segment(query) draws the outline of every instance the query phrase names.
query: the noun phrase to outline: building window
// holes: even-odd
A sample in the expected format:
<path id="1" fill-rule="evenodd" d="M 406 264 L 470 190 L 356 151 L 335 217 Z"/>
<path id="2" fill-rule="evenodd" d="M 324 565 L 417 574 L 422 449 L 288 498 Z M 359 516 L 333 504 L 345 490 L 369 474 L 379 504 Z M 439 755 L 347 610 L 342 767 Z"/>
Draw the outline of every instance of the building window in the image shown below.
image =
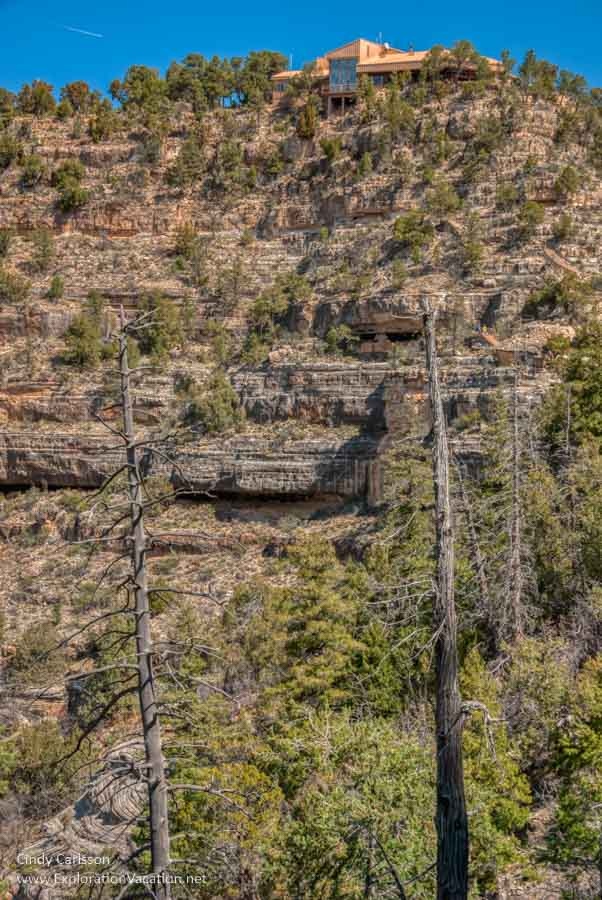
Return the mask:
<path id="1" fill-rule="evenodd" d="M 376 74 L 372 76 L 374 85 L 376 87 L 380 87 L 384 86 L 385 82 L 385 76 L 382 74 Z"/>
<path id="2" fill-rule="evenodd" d="M 275 88 L 276 92 L 280 93 L 284 93 L 286 89 L 286 82 L 280 81 L 275 83 Z"/>
<path id="3" fill-rule="evenodd" d="M 357 73 L 356 68 L 358 59 L 352 58 L 347 59 L 336 59 L 330 61 L 330 90 L 343 92 L 348 91 L 355 91 L 357 88 Z"/>

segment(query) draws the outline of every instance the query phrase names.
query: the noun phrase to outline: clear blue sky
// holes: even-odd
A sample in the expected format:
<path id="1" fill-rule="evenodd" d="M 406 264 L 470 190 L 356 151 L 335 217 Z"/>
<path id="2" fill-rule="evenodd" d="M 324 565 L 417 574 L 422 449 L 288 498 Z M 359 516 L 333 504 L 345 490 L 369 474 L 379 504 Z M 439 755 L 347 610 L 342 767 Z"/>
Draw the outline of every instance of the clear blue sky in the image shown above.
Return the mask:
<path id="1" fill-rule="evenodd" d="M 593 86 L 602 86 L 602 2 L 598 0 L 575 0 L 562 4 L 557 0 L 514 0 L 482 3 L 475 0 L 402 4 L 396 0 L 333 2 L 309 0 L 286 4 L 272 0 L 216 2 L 208 5 L 201 0 L 106 0 L 88 3 L 72 0 L 0 0 L 0 85 L 16 91 L 24 81 L 41 78 L 57 86 L 79 78 L 104 91 L 113 77 L 121 77 L 130 64 L 147 64 L 164 70 L 170 62 L 194 51 L 209 55 L 243 55 L 251 49 L 275 49 L 293 55 L 295 68 L 320 53 L 360 36 L 375 40 L 380 32 L 393 47 L 425 49 L 435 43 L 450 44 L 463 37 L 471 40 L 482 54 L 495 57 L 506 46 L 519 61 L 528 48 L 564 68 L 583 74 Z M 65 30 L 65 26 L 101 34 L 101 38 Z"/>

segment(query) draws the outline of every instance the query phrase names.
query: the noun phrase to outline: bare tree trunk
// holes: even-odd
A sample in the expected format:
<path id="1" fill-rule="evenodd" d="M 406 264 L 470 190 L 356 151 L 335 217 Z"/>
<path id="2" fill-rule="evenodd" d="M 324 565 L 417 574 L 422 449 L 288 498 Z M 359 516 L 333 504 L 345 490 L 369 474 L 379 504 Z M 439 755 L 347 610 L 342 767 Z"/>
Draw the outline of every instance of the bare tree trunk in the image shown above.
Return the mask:
<path id="1" fill-rule="evenodd" d="M 433 423 L 433 466 L 436 512 L 437 583 L 433 612 L 433 625 L 436 636 L 436 720 L 437 742 L 437 792 L 436 823 L 438 843 L 437 852 L 437 900 L 466 900 L 468 893 L 468 860 L 469 840 L 464 788 L 462 744 L 462 709 L 458 683 L 457 630 L 454 591 L 454 539 L 449 486 L 449 455 L 443 405 L 439 381 L 435 331 L 435 314 L 426 297 L 423 301 L 426 356 Z"/>
<path id="2" fill-rule="evenodd" d="M 135 594 L 136 638 L 140 710 L 146 761 L 145 775 L 148 780 L 149 813 L 152 872 L 158 881 L 153 886 L 154 895 L 160 900 L 169 900 L 171 894 L 168 876 L 170 861 L 170 849 L 168 811 L 168 795 L 152 658 L 153 651 L 150 624 L 150 613 L 145 560 L 146 541 L 143 517 L 142 483 L 136 447 L 128 361 L 127 336 L 122 308 L 119 341 L 119 353 L 124 433 L 127 443 L 128 494 L 130 503 L 133 576 Z"/>
<path id="3" fill-rule="evenodd" d="M 510 552 L 510 611 L 512 619 L 512 636 L 522 636 L 523 628 L 522 601 L 523 583 L 521 560 L 521 516 L 520 493 L 520 455 L 518 409 L 518 369 L 515 373 L 513 400 L 513 425 L 512 450 L 513 454 L 512 469 L 512 510 Z"/>

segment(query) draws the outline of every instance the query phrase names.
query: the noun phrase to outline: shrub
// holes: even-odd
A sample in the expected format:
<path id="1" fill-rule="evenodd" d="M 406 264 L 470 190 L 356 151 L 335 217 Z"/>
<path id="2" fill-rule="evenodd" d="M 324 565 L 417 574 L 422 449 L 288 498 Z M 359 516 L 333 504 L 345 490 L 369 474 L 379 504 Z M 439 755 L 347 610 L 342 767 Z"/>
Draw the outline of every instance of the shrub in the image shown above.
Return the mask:
<path id="1" fill-rule="evenodd" d="M 523 315 L 532 316 L 547 316 L 560 313 L 572 316 L 576 314 L 592 294 L 592 288 L 589 282 L 580 280 L 577 276 L 571 273 L 566 275 L 563 279 L 547 283 L 544 287 L 531 293 L 523 309 Z"/>
<path id="2" fill-rule="evenodd" d="M 553 226 L 553 237 L 559 243 L 568 239 L 574 234 L 575 229 L 572 217 L 568 213 L 563 212 L 557 221 Z"/>
<path id="3" fill-rule="evenodd" d="M 0 134 L 0 170 L 8 168 L 13 162 L 19 158 L 22 152 L 22 146 L 15 136 L 7 132 Z"/>
<path id="4" fill-rule="evenodd" d="M 52 279 L 48 292 L 48 298 L 54 300 L 58 300 L 62 298 L 64 294 L 64 280 L 61 275 L 55 274 Z"/>
<path id="5" fill-rule="evenodd" d="M 41 157 L 35 154 L 25 156 L 21 163 L 22 170 L 20 182 L 23 187 L 32 188 L 36 186 L 43 178 L 46 170 L 44 163 Z"/>
<path id="6" fill-rule="evenodd" d="M 89 198 L 89 192 L 81 186 L 80 182 L 85 177 L 85 168 L 79 160 L 68 159 L 52 173 L 51 183 L 59 190 L 58 205 L 63 212 L 69 212 L 82 207 L 86 204 Z"/>
<path id="7" fill-rule="evenodd" d="M 319 118 L 318 104 L 316 99 L 311 95 L 307 101 L 305 106 L 301 111 L 298 118 L 296 126 L 296 132 L 299 137 L 303 139 L 313 139 L 317 133 Z"/>
<path id="8" fill-rule="evenodd" d="M 463 249 L 462 259 L 464 270 L 469 274 L 474 274 L 480 269 L 484 253 L 484 246 L 480 241 L 472 240 L 468 240 L 463 243 L 462 251 Z"/>
<path id="9" fill-rule="evenodd" d="M 180 187 L 192 184 L 200 179 L 205 171 L 205 159 L 202 144 L 200 137 L 195 135 L 186 139 L 181 146 L 176 159 L 167 174 L 167 180 L 170 185 Z"/>
<path id="10" fill-rule="evenodd" d="M 0 259 L 5 258 L 8 254 L 13 237 L 12 232 L 8 229 L 0 229 Z"/>
<path id="11" fill-rule="evenodd" d="M 373 163 L 372 156 L 370 152 L 366 151 L 362 156 L 359 163 L 358 170 L 359 176 L 364 177 L 372 173 L 373 169 Z"/>
<path id="12" fill-rule="evenodd" d="M 354 334 L 348 326 L 343 324 L 338 326 L 329 328 L 325 338 L 326 348 L 326 352 L 335 355 L 341 355 L 353 352 L 359 340 L 358 336 Z"/>
<path id="13" fill-rule="evenodd" d="M 63 98 L 57 106 L 56 111 L 56 115 L 59 120 L 64 121 L 72 117 L 76 113 L 71 103 L 67 98 Z"/>
<path id="14" fill-rule="evenodd" d="M 59 639 L 55 628 L 45 622 L 42 629 L 39 622 L 28 627 L 16 642 L 15 651 L 7 666 L 9 678 L 28 683 L 37 683 L 48 682 L 59 677 L 65 669 L 65 654 L 63 649 L 58 647 Z"/>
<path id="15" fill-rule="evenodd" d="M 391 269 L 391 283 L 393 288 L 397 290 L 401 288 L 406 282 L 408 275 L 407 268 L 401 259 L 394 259 Z"/>
<path id="16" fill-rule="evenodd" d="M 82 761 L 82 755 L 70 756 L 75 747 L 76 735 L 64 738 L 59 722 L 55 719 L 48 718 L 33 724 L 21 725 L 10 738 L 3 737 L 0 753 L 0 797 L 10 793 L 13 804 L 29 817 L 50 816 L 60 811 L 68 803 L 73 787 L 73 779 Z"/>
<path id="17" fill-rule="evenodd" d="M 98 143 L 104 140 L 108 140 L 114 133 L 118 129 L 119 121 L 117 114 L 110 110 L 101 108 L 95 116 L 91 117 L 88 127 L 88 131 L 91 139 L 94 143 Z"/>
<path id="18" fill-rule="evenodd" d="M 238 425 L 244 420 L 244 414 L 240 407 L 238 397 L 224 372 L 217 369 L 204 390 L 193 389 L 191 399 L 186 408 L 185 415 L 185 422 L 194 427 L 201 427 L 204 432 L 210 434 L 216 434 Z"/>
<path id="19" fill-rule="evenodd" d="M 11 273 L 1 268 L 0 269 L 0 303 L 4 303 L 19 304 L 24 302 L 29 292 L 31 285 L 27 280 L 16 274 Z"/>
<path id="20" fill-rule="evenodd" d="M 102 335 L 102 324 L 104 309 L 103 299 L 97 291 L 91 291 L 88 296 L 85 310 L 73 320 L 65 335 L 67 350 L 63 357 L 65 363 L 83 368 L 92 368 L 99 364 L 101 359 L 112 352 L 112 346 L 103 344 Z"/>
<path id="21" fill-rule="evenodd" d="M 187 222 L 177 227 L 174 249 L 175 253 L 187 260 L 191 260 L 199 240 L 199 236 L 197 230 L 192 222 Z"/>
<path id="22" fill-rule="evenodd" d="M 519 196 L 518 188 L 511 182 L 504 182 L 499 184 L 496 191 L 496 206 L 500 209 L 505 210 L 509 210 L 518 202 Z"/>
<path id="23" fill-rule="evenodd" d="M 320 140 L 320 146 L 330 165 L 340 157 L 342 149 L 342 142 L 340 137 L 337 136 L 333 138 L 324 138 Z"/>
<path id="24" fill-rule="evenodd" d="M 89 192 L 78 184 L 74 182 L 72 183 L 66 183 L 60 191 L 58 201 L 59 208 L 66 213 L 76 210 L 84 206 L 89 201 Z"/>
<path id="25" fill-rule="evenodd" d="M 65 335 L 67 350 L 63 357 L 65 363 L 82 368 L 93 368 L 98 365 L 103 355 L 103 345 L 99 323 L 89 314 L 83 313 L 74 318 Z"/>
<path id="26" fill-rule="evenodd" d="M 543 223 L 545 216 L 545 209 L 541 204 L 535 201 L 526 201 L 521 207 L 519 213 L 519 237 L 524 240 L 531 238 L 535 233 L 538 226 Z"/>
<path id="27" fill-rule="evenodd" d="M 461 201 L 453 186 L 448 182 L 443 179 L 437 179 L 431 189 L 427 192 L 426 199 L 426 203 L 427 209 L 436 215 L 443 216 L 458 210 L 461 205 Z"/>
<path id="28" fill-rule="evenodd" d="M 414 262 L 419 263 L 423 251 L 433 241 L 435 232 L 434 227 L 422 210 L 412 210 L 404 216 L 400 216 L 394 223 L 394 238 L 400 243 L 402 247 L 410 250 Z"/>
<path id="29" fill-rule="evenodd" d="M 148 324 L 140 333 L 139 346 L 142 353 L 151 355 L 159 359 L 164 358 L 170 349 L 182 342 L 183 336 L 180 310 L 159 292 L 156 291 L 145 296 L 141 304 L 141 310 L 152 313 L 151 317 L 147 320 Z"/>
<path id="30" fill-rule="evenodd" d="M 15 112 L 15 96 L 9 91 L 4 88 L 0 87 L 0 129 L 6 128 L 13 120 Z"/>
<path id="31" fill-rule="evenodd" d="M 17 104 L 20 112 L 40 117 L 53 113 L 56 107 L 56 102 L 53 95 L 53 86 L 41 80 L 34 80 L 31 85 L 25 84 L 19 93 L 17 99 Z"/>
<path id="32" fill-rule="evenodd" d="M 563 169 L 554 183 L 553 190 L 557 200 L 565 199 L 576 192 L 579 188 L 581 184 L 581 179 L 574 167 L 569 165 Z"/>
<path id="33" fill-rule="evenodd" d="M 55 243 L 53 234 L 48 228 L 42 228 L 35 231 L 32 239 L 34 250 L 31 262 L 31 266 L 35 272 L 43 273 L 47 272 L 51 265 L 55 255 Z"/>

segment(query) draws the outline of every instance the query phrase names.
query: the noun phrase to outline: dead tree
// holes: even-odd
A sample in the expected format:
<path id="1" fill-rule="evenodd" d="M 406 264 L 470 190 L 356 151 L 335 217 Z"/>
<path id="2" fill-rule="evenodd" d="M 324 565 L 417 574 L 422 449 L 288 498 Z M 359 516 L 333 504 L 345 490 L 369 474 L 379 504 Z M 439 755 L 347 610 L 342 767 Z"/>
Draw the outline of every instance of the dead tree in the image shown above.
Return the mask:
<path id="1" fill-rule="evenodd" d="M 135 435 L 128 360 L 128 333 L 122 309 L 119 337 L 119 361 L 123 432 L 126 443 L 128 494 L 130 508 L 132 575 L 135 599 L 135 633 L 138 674 L 138 694 L 145 754 L 149 809 L 150 843 L 153 875 L 156 879 L 154 893 L 158 900 L 169 900 L 170 892 L 168 873 L 170 862 L 170 841 L 168 811 L 168 791 L 158 709 L 157 688 L 153 670 L 153 646 L 150 625 L 150 609 L 145 558 L 146 554 L 146 540 L 144 524 L 144 505 L 137 445 Z"/>
<path id="2" fill-rule="evenodd" d="M 522 636 L 523 628 L 522 604 L 523 586 L 523 576 L 521 562 L 521 511 L 520 488 L 520 446 L 518 402 L 518 369 L 515 373 L 513 397 L 512 446 L 512 504 L 510 538 L 510 611 L 512 636 Z"/>
<path id="3" fill-rule="evenodd" d="M 428 299 L 423 299 L 423 318 L 426 341 L 426 358 L 433 425 L 433 470 L 436 517 L 436 585 L 433 609 L 433 630 L 435 635 L 436 687 L 437 796 L 436 803 L 437 855 L 437 900 L 466 900 L 468 893 L 468 862 L 469 840 L 464 785 L 462 741 L 463 710 L 458 683 L 457 629 L 454 590 L 454 535 L 450 498 L 448 441 L 439 378 L 435 331 L 435 314 Z"/>

